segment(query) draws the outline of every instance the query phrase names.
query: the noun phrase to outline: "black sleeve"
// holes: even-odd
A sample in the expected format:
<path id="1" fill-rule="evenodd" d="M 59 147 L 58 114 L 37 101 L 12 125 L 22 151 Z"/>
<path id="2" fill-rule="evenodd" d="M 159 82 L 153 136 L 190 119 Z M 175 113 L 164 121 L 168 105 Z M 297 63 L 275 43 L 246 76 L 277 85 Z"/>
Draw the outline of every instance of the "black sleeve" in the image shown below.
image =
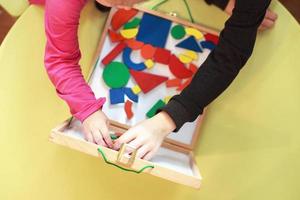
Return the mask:
<path id="1" fill-rule="evenodd" d="M 225 9 L 229 1 L 230 0 L 205 0 L 206 3 L 210 5 L 212 4 L 217 6 L 218 7 L 223 10 Z"/>
<path id="2" fill-rule="evenodd" d="M 257 30 L 263 19 L 266 11 L 270 3 L 270 0 L 236 0 L 236 4 L 232 15 L 225 24 L 225 27 L 220 34 L 219 43 L 196 73 L 190 85 L 183 90 L 180 95 L 175 95 L 162 110 L 168 113 L 177 126 L 175 131 L 179 130 L 184 123 L 193 121 L 202 113 L 204 108 L 216 98 L 228 87 L 238 74 L 240 70 L 245 64 L 252 53 L 256 38 Z"/>

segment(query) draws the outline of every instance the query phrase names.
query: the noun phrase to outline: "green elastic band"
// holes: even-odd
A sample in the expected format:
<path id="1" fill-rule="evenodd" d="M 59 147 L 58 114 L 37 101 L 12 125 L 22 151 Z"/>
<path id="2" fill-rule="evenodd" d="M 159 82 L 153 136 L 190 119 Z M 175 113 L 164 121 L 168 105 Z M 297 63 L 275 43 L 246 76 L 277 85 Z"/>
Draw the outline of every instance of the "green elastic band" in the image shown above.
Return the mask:
<path id="1" fill-rule="evenodd" d="M 160 2 L 152 7 L 153 10 L 157 10 L 158 7 L 164 3 L 168 1 L 169 0 L 164 0 Z"/>
<path id="2" fill-rule="evenodd" d="M 190 21 L 194 23 L 195 22 L 193 17 L 192 14 L 191 10 L 189 6 L 189 5 L 186 0 L 183 0 L 189 15 Z M 169 0 L 164 0 L 160 2 L 152 7 L 152 10 L 157 10 L 158 7 L 164 3 L 168 1 Z"/>
<path id="3" fill-rule="evenodd" d="M 183 0 L 185 4 L 190 18 L 191 22 L 195 23 L 194 22 L 194 19 L 191 12 L 190 8 L 186 0 Z"/>
<path id="4" fill-rule="evenodd" d="M 98 151 L 102 156 L 104 160 L 107 164 L 112 165 L 122 170 L 135 173 L 139 174 L 143 172 L 145 169 L 150 168 L 154 168 L 154 166 L 152 165 L 147 165 L 142 168 L 139 170 L 134 170 L 125 168 L 109 161 L 107 159 L 103 151 L 99 148 L 98 147 Z"/>

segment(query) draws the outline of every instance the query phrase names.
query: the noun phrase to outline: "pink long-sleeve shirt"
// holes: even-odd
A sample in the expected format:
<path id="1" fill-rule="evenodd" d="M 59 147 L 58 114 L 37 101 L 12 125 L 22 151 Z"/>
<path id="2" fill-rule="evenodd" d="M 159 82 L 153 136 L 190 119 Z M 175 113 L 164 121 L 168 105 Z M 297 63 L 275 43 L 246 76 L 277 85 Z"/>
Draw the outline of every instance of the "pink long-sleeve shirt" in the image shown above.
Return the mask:
<path id="1" fill-rule="evenodd" d="M 45 15 L 45 28 L 47 40 L 45 52 L 45 66 L 49 77 L 56 89 L 57 93 L 68 105 L 73 116 L 80 120 L 82 122 L 90 115 L 101 108 L 105 102 L 105 98 L 96 99 L 94 93 L 84 79 L 79 63 L 81 56 L 79 46 L 77 33 L 78 29 L 80 14 L 87 0 L 70 0 L 66 1 L 56 0 L 46 0 Z"/>

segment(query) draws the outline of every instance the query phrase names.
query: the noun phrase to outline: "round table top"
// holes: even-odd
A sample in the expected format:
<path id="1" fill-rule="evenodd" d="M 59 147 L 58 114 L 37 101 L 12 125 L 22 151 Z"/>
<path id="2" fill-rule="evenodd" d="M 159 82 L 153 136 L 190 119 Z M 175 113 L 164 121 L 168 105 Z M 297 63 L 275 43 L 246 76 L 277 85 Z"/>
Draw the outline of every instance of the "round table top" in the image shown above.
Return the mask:
<path id="1" fill-rule="evenodd" d="M 293 200 L 300 199 L 299 185 L 300 181 L 300 76 L 300 26 L 287 10 L 275 0 L 270 6 L 279 16 L 276 26 L 271 30 L 259 33 L 253 55 L 231 86 L 215 101 L 208 108 L 208 112 L 202 128 L 197 147 L 194 152 L 203 178 L 202 187 L 199 191 L 147 175 L 137 175 L 123 172 L 104 164 L 98 159 L 52 144 L 47 140 L 51 129 L 69 116 L 68 108 L 56 95 L 43 67 L 43 59 L 45 40 L 43 25 L 43 9 L 35 6 L 29 7 L 12 28 L 0 48 L 0 71 L 2 76 L 0 80 L 0 135 L 1 160 L 0 171 L 0 199 L 58 199 L 69 200 L 82 199 L 133 200 L 137 199 L 150 200 L 157 199 L 180 200 L 184 199 L 195 200 L 250 200 L 265 199 L 280 200 L 284 199 Z M 105 14 L 100 14 L 90 1 L 82 14 L 79 36 L 83 56 L 81 62 L 84 74 L 87 74 L 105 19 Z M 202 1 L 190 0 L 192 13 L 197 22 L 221 29 L 227 16 L 216 8 L 207 5 Z M 160 7 L 160 10 L 177 12 L 180 17 L 188 17 L 183 2 L 175 0 L 171 0 Z"/>

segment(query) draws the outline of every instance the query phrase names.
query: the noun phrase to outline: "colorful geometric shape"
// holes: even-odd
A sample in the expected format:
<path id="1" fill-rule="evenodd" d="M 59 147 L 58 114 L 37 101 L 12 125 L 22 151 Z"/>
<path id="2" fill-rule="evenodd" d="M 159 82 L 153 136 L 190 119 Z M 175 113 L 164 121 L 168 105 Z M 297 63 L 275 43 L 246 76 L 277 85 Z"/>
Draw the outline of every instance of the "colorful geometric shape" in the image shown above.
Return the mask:
<path id="1" fill-rule="evenodd" d="M 141 56 L 145 59 L 152 59 L 155 53 L 156 49 L 156 48 L 149 44 L 145 44 L 141 49 Z"/>
<path id="2" fill-rule="evenodd" d="M 178 91 L 182 91 L 184 89 L 191 83 L 192 79 L 193 78 L 190 78 L 186 80 L 182 83 L 183 84 L 179 86 L 176 90 Z"/>
<path id="3" fill-rule="evenodd" d="M 169 64 L 169 61 L 171 56 L 171 52 L 169 50 L 162 48 L 157 48 L 154 55 L 154 60 L 155 62 L 167 65 Z"/>
<path id="4" fill-rule="evenodd" d="M 128 47 L 132 49 L 132 50 L 136 50 L 141 49 L 144 45 L 144 43 L 142 42 L 140 42 L 134 39 L 130 39 L 125 41 Z"/>
<path id="5" fill-rule="evenodd" d="M 219 40 L 219 36 L 208 33 L 204 35 L 206 41 L 210 41 L 214 43 L 216 46 L 218 44 Z"/>
<path id="6" fill-rule="evenodd" d="M 137 94 L 141 92 L 141 88 L 137 85 L 136 85 L 131 88 L 131 89 L 134 94 Z"/>
<path id="7" fill-rule="evenodd" d="M 186 34 L 185 28 L 181 25 L 174 25 L 176 26 L 172 27 L 171 32 L 172 37 L 175 39 L 182 39 Z"/>
<path id="8" fill-rule="evenodd" d="M 198 67 L 192 63 L 190 63 L 189 68 L 190 72 L 191 70 L 194 75 L 197 71 L 198 69 Z"/>
<path id="9" fill-rule="evenodd" d="M 172 55 L 170 60 L 169 67 L 170 70 L 175 77 L 182 79 L 191 77 L 193 74 L 190 70 L 186 68 L 184 64 L 174 55 Z"/>
<path id="10" fill-rule="evenodd" d="M 130 48 L 126 47 L 123 52 L 123 56 L 122 56 L 124 64 L 130 69 L 136 70 L 140 71 L 146 69 L 146 65 L 143 62 L 139 63 L 134 63 L 131 59 L 131 54 L 132 50 Z"/>
<path id="11" fill-rule="evenodd" d="M 126 46 L 127 45 L 123 42 L 121 42 L 113 48 L 103 59 L 102 62 L 104 65 L 107 65 L 117 57 L 123 50 Z"/>
<path id="12" fill-rule="evenodd" d="M 128 87 L 122 89 L 124 89 L 124 92 L 129 99 L 137 103 L 138 101 L 138 95 L 134 94 L 131 88 L 126 88 Z"/>
<path id="13" fill-rule="evenodd" d="M 210 41 L 201 41 L 200 44 L 202 47 L 202 48 L 212 50 L 214 49 L 216 45 L 212 42 Z"/>
<path id="14" fill-rule="evenodd" d="M 113 88 L 109 90 L 110 102 L 112 105 L 122 103 L 124 103 L 124 93 L 123 88 Z"/>
<path id="15" fill-rule="evenodd" d="M 124 29 L 130 29 L 138 27 L 141 20 L 140 18 L 135 17 L 134 19 L 124 25 Z"/>
<path id="16" fill-rule="evenodd" d="M 166 96 L 163 101 L 164 101 L 165 105 L 166 104 L 171 100 L 172 96 Z"/>
<path id="17" fill-rule="evenodd" d="M 197 29 L 188 27 L 189 28 L 185 28 L 185 31 L 187 35 L 194 36 L 195 38 L 195 39 L 199 40 L 203 38 L 203 34 L 198 30 Z"/>
<path id="18" fill-rule="evenodd" d="M 168 37 L 172 21 L 156 16 L 146 13 L 144 13 L 139 26 L 139 31 L 136 38 L 137 40 L 145 43 L 146 44 L 150 44 L 154 46 L 155 47 L 159 47 L 164 48 Z"/>
<path id="19" fill-rule="evenodd" d="M 165 102 L 160 99 L 160 100 L 157 101 L 150 109 L 146 114 L 147 117 L 150 118 L 154 116 L 156 114 L 157 110 L 161 108 L 166 105 Z"/>
<path id="20" fill-rule="evenodd" d="M 116 31 L 117 30 L 126 23 L 138 13 L 138 10 L 134 9 L 126 10 L 128 9 L 120 9 L 116 11 L 112 18 L 111 23 L 112 28 Z"/>
<path id="21" fill-rule="evenodd" d="M 183 54 L 193 59 L 193 60 L 197 60 L 198 58 L 198 53 L 197 53 L 194 51 L 187 50 L 183 52 Z"/>
<path id="22" fill-rule="evenodd" d="M 191 57 L 187 56 L 184 54 L 179 54 L 179 56 L 178 57 L 181 62 L 185 64 L 191 63 L 193 60 Z"/>
<path id="23" fill-rule="evenodd" d="M 151 59 L 147 59 L 144 63 L 148 69 L 152 68 L 154 65 L 154 63 Z"/>
<path id="24" fill-rule="evenodd" d="M 143 92 L 144 93 L 146 93 L 150 91 L 162 83 L 168 80 L 168 77 L 163 76 L 149 73 L 140 71 L 130 70 L 130 73 Z"/>
<path id="25" fill-rule="evenodd" d="M 134 114 L 132 110 L 132 104 L 134 103 L 130 102 L 132 101 L 126 100 L 124 107 L 124 108 L 126 115 L 127 119 L 130 120 L 133 116 Z"/>
<path id="26" fill-rule="evenodd" d="M 181 85 L 182 79 L 176 78 L 174 79 L 170 79 L 166 81 L 166 87 L 170 88 L 173 87 L 177 87 Z"/>
<path id="27" fill-rule="evenodd" d="M 138 28 L 134 28 L 130 29 L 124 29 L 120 31 L 121 34 L 124 38 L 129 39 L 133 38 L 137 35 L 138 31 Z"/>
<path id="28" fill-rule="evenodd" d="M 108 32 L 109 33 L 109 37 L 112 43 L 113 42 L 114 43 L 115 42 L 119 42 L 124 40 L 125 38 L 121 35 L 120 34 L 113 31 L 109 29 Z"/>
<path id="29" fill-rule="evenodd" d="M 126 85 L 127 84 L 130 77 L 130 74 L 128 69 L 126 65 L 120 62 L 115 62 L 117 61 L 113 62 L 112 62 L 109 64 L 104 68 L 102 76 L 103 76 L 103 79 L 107 86 L 108 86 L 111 88 L 120 88 Z"/>
<path id="30" fill-rule="evenodd" d="M 194 37 L 195 36 L 191 36 L 186 39 L 177 44 L 176 47 L 182 48 L 184 49 L 191 50 L 197 52 L 203 52 L 201 48 L 198 44 Z"/>

